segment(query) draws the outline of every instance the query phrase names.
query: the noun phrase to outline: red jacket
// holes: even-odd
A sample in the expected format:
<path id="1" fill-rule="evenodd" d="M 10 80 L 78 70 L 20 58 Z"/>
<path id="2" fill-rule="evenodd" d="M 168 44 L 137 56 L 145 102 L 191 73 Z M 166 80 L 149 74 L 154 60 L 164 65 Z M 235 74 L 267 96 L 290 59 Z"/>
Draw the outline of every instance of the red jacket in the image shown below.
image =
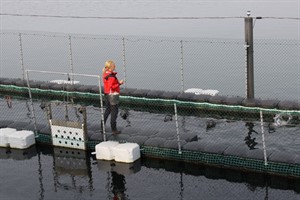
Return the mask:
<path id="1" fill-rule="evenodd" d="M 120 85 L 118 80 L 116 76 L 117 72 L 116 72 L 107 71 L 103 73 L 103 77 L 101 78 L 103 78 L 104 88 L 104 94 L 116 93 L 120 93 Z"/>

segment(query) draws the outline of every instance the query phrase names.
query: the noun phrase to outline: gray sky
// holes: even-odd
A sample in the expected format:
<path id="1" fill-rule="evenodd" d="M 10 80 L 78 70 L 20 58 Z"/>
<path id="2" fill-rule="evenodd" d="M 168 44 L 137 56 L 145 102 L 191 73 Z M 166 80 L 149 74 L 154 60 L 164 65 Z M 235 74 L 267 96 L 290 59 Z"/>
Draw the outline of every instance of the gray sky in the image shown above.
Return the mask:
<path id="1" fill-rule="evenodd" d="M 206 19 L 184 20 L 146 20 L 78 19 L 31 17 L 1 16 L 1 29 L 38 31 L 88 34 L 111 35 L 165 36 L 186 37 L 199 37 L 204 38 L 208 37 L 219 38 L 244 38 L 244 19 L 235 17 L 245 17 L 247 10 L 250 10 L 253 17 L 262 16 L 264 19 L 255 20 L 254 34 L 255 38 L 269 38 L 300 39 L 300 20 L 284 19 L 271 19 L 266 17 L 275 17 L 300 18 L 300 0 L 258 0 L 254 1 L 244 0 L 231 1 L 223 0 L 207 1 L 185 0 L 167 0 L 163 1 L 157 0 L 104 0 L 100 1 L 74 0 L 70 1 L 54 0 L 49 1 L 41 0 L 1 0 L 1 13 L 32 15 L 48 15 L 69 16 L 92 17 L 200 17 L 234 17 L 229 19 Z"/>

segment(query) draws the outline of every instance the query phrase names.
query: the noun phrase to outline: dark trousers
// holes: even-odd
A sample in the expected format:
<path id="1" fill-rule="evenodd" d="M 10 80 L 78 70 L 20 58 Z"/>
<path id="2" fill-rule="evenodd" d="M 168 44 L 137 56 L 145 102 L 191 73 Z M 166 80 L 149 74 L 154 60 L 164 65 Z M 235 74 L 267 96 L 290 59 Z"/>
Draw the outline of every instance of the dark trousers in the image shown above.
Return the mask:
<path id="1" fill-rule="evenodd" d="M 119 105 L 118 104 L 116 105 L 111 105 L 107 96 L 108 95 L 104 95 L 106 96 L 106 109 L 104 113 L 104 121 L 105 125 L 108 118 L 110 114 L 111 115 L 110 118 L 111 116 L 111 120 L 110 122 L 112 131 L 117 131 L 116 122 L 118 114 L 118 109 Z"/>

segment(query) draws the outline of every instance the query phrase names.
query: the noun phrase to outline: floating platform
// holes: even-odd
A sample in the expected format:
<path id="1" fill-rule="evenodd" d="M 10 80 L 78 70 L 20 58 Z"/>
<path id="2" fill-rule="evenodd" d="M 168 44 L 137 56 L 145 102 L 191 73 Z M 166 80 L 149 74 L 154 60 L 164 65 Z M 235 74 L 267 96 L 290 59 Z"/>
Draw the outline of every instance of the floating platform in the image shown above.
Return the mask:
<path id="1" fill-rule="evenodd" d="M 300 177 L 300 161 L 299 138 L 300 129 L 299 125 L 300 109 L 298 102 L 271 100 L 246 100 L 240 97 L 231 97 L 200 95 L 189 93 L 183 93 L 134 89 L 126 89 L 121 91 L 121 105 L 131 110 L 131 125 L 124 121 L 118 121 L 118 128 L 123 132 L 118 135 L 112 135 L 108 127 L 107 131 L 106 140 L 124 143 L 137 143 L 140 147 L 140 151 L 142 156 L 204 164 L 222 167 L 294 177 Z M 98 86 L 74 85 L 66 87 L 60 84 L 35 81 L 30 83 L 33 96 L 37 101 L 42 99 L 59 100 L 63 97 L 74 98 L 74 102 L 99 108 L 99 90 Z M 263 110 L 264 116 L 272 121 L 275 114 L 285 113 L 293 117 L 293 126 L 285 129 L 278 129 L 276 134 L 270 135 L 267 141 L 272 144 L 272 148 L 267 148 L 267 164 L 264 159 L 264 153 L 261 143 L 255 147 L 251 147 L 246 140 L 251 130 L 247 127 L 248 119 L 257 120 L 253 123 L 259 123 L 259 112 Z M 35 128 L 30 120 L 19 120 L 5 116 L 0 119 L 0 128 L 13 128 L 17 130 L 24 130 L 33 131 L 37 128 L 36 137 L 37 143 L 45 145 L 53 145 L 50 126 L 45 120 L 38 121 Z M 0 90 L 2 95 L 10 95 L 19 98 L 24 97 L 28 99 L 28 87 L 21 79 L 10 79 L 0 78 Z M 86 144 L 87 150 L 94 151 L 96 145 L 103 141 L 103 135 L 100 131 L 100 121 L 89 118 L 87 125 L 87 139 Z M 181 125 L 193 122 L 196 126 L 187 130 L 181 126 L 180 143 L 180 150 L 175 126 L 175 122 L 166 118 L 158 122 L 157 117 L 161 117 L 174 111 L 174 102 L 178 105 L 179 114 L 185 121 Z M 206 117 L 216 116 L 216 121 L 215 131 L 205 130 L 203 126 L 195 123 L 204 124 L 210 120 Z M 7 108 L 7 112 L 15 108 L 18 112 L 24 110 L 26 116 L 26 104 L 21 102 L 17 103 L 14 102 L 12 108 Z M 233 123 L 234 129 L 225 127 L 229 122 L 223 119 L 237 120 Z M 225 138 L 229 135 L 238 138 L 238 141 Z M 150 124 L 144 122 L 145 117 L 149 120 Z M 259 131 L 261 127 L 257 126 L 253 129 Z M 43 116 L 44 112 L 40 111 L 39 116 Z M 292 146 L 285 141 L 293 142 Z M 246 133 L 246 137 L 240 134 Z M 254 134 L 258 138 L 260 134 Z M 163 127 L 158 123 L 163 123 Z"/>
<path id="2" fill-rule="evenodd" d="M 194 114 L 200 110 L 202 115 L 209 112 L 209 115 L 218 115 L 221 117 L 226 117 L 239 118 L 238 114 L 248 118 L 259 118 L 259 111 L 263 109 L 265 117 L 273 118 L 273 116 L 279 112 L 283 112 L 287 114 L 291 114 L 300 124 L 300 102 L 287 100 L 267 99 L 245 99 L 244 97 L 234 96 L 227 96 L 203 94 L 176 92 L 155 90 L 131 88 L 122 88 L 120 94 L 120 101 L 122 105 L 137 110 L 146 110 L 156 112 L 173 112 L 174 103 L 176 103 L 178 107 L 178 112 L 184 114 L 190 113 Z M 76 103 L 90 105 L 94 105 L 100 107 L 99 94 L 99 87 L 95 85 L 87 85 L 75 84 L 73 85 L 49 82 L 37 81 L 30 81 L 30 85 L 32 97 L 36 99 L 41 99 L 60 100 L 67 96 Z M 28 89 L 26 81 L 20 79 L 2 78 L 0 76 L 0 92 L 4 95 L 10 95 L 24 97 L 28 97 L 29 95 Z"/>
<path id="3" fill-rule="evenodd" d="M 125 127 L 119 129 L 123 132 L 116 136 L 111 134 L 109 129 L 107 133 L 107 140 L 115 142 L 126 143 L 137 143 L 140 147 L 140 152 L 142 156 L 167 160 L 173 160 L 217 166 L 224 168 L 232 168 L 242 170 L 251 171 L 293 177 L 300 177 L 300 155 L 298 150 L 292 151 L 281 151 L 278 149 L 267 149 L 267 165 L 264 160 L 264 153 L 260 145 L 251 150 L 245 144 L 227 141 L 218 142 L 214 142 L 201 136 L 206 134 L 204 133 L 197 135 L 197 133 L 185 133 L 181 135 L 181 142 L 182 148 L 180 152 L 178 149 L 178 143 L 176 139 L 176 131 L 171 131 L 167 132 L 164 130 L 146 130 L 142 128 Z M 53 146 L 51 132 L 49 128 L 46 124 L 38 124 L 38 132 L 36 137 L 37 144 Z M 89 126 L 87 145 L 87 150 L 95 151 L 96 145 L 103 141 L 103 136 L 100 132 L 95 130 L 92 126 Z M 14 127 L 19 130 L 26 129 L 35 130 L 27 122 L 27 126 L 22 122 L 4 120 L 0 120 L 0 127 Z"/>

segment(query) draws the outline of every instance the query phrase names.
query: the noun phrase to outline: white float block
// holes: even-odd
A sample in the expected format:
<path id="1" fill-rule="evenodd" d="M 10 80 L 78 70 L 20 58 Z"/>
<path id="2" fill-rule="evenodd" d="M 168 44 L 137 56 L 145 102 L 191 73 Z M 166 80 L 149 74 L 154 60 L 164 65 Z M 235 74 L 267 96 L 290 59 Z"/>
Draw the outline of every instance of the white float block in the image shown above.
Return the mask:
<path id="1" fill-rule="evenodd" d="M 138 144 L 134 143 L 124 143 L 113 147 L 112 149 L 114 156 L 115 161 L 119 162 L 130 163 L 131 163 L 140 158 L 140 148 Z"/>
<path id="2" fill-rule="evenodd" d="M 114 155 L 112 149 L 114 147 L 120 144 L 116 141 L 105 141 L 100 143 L 95 146 L 96 155 L 96 159 L 103 160 L 112 160 L 114 159 Z"/>
<path id="3" fill-rule="evenodd" d="M 73 84 L 71 83 L 75 84 L 79 84 L 81 82 L 77 81 L 73 81 L 59 80 L 52 80 L 49 82 L 53 83 L 62 84 Z"/>
<path id="4" fill-rule="evenodd" d="M 17 131 L 16 129 L 12 128 L 4 128 L 0 129 L 0 147 L 8 147 L 9 145 L 8 136 L 12 133 Z"/>
<path id="5" fill-rule="evenodd" d="M 183 92 L 188 93 L 193 93 L 197 95 L 202 95 L 200 94 L 205 95 L 209 95 L 214 96 L 218 94 L 220 92 L 217 90 L 208 89 L 204 90 L 199 88 L 190 88 L 186 90 Z"/>
<path id="6" fill-rule="evenodd" d="M 33 131 L 29 131 L 24 130 L 20 131 L 16 131 L 10 134 L 9 133 L 8 140 L 9 144 L 11 148 L 24 149 L 25 149 L 35 144 L 35 138 L 34 133 Z"/>

